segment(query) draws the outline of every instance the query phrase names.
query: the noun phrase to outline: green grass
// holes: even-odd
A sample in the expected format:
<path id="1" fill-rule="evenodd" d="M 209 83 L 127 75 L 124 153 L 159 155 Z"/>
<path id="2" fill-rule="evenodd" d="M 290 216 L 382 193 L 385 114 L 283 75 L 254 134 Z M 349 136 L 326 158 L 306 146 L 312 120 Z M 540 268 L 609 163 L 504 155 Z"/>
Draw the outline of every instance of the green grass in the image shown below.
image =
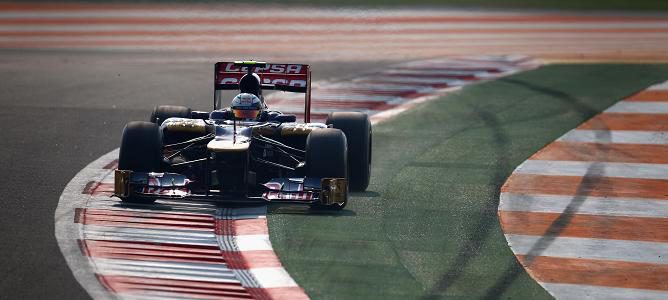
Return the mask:
<path id="1" fill-rule="evenodd" d="M 310 296 L 317 299 L 406 299 L 429 298 L 505 298 L 538 299 L 549 298 L 548 294 L 525 273 L 507 246 L 496 215 L 500 187 L 515 167 L 543 146 L 620 99 L 655 82 L 668 78 L 668 65 L 554 65 L 494 81 L 468 87 L 461 91 L 422 106 L 374 128 L 374 154 L 372 183 L 367 193 L 357 194 L 342 214 L 311 214 L 289 208 L 274 208 L 268 217 L 272 243 L 288 271 Z"/>

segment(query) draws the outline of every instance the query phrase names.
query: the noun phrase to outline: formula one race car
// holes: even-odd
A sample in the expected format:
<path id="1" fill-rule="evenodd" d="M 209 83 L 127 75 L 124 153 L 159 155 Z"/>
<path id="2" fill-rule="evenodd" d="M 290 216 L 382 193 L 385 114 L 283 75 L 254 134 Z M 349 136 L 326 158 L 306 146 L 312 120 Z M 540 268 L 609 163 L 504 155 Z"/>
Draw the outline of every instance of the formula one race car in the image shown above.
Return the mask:
<path id="1" fill-rule="evenodd" d="M 214 109 L 210 112 L 202 112 L 179 106 L 156 106 L 150 118 L 150 122 L 129 122 L 124 129 L 120 150 L 118 168 L 115 172 L 115 195 L 126 202 L 151 203 L 159 198 L 196 199 L 239 203 L 262 202 L 277 202 L 298 203 L 332 209 L 342 209 L 347 203 L 348 191 L 363 191 L 368 187 L 370 175 L 372 130 L 367 114 L 355 112 L 331 112 L 325 123 L 310 123 L 310 69 L 308 65 L 290 64 L 272 64 L 250 61 L 216 62 L 214 74 Z M 305 93 L 304 123 L 296 123 L 296 116 L 269 110 L 262 94 L 263 89 Z M 237 90 L 241 92 L 233 99 L 230 107 L 223 107 L 222 90 Z"/>

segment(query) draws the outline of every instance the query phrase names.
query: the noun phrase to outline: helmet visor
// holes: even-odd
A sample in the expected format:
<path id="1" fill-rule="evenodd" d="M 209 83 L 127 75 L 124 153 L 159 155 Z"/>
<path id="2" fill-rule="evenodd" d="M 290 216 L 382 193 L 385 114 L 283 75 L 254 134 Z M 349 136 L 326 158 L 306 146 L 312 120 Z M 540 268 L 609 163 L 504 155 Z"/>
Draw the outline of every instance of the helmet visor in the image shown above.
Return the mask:
<path id="1" fill-rule="evenodd" d="M 258 117 L 260 110 L 256 109 L 233 109 L 233 112 L 236 119 L 255 119 Z"/>

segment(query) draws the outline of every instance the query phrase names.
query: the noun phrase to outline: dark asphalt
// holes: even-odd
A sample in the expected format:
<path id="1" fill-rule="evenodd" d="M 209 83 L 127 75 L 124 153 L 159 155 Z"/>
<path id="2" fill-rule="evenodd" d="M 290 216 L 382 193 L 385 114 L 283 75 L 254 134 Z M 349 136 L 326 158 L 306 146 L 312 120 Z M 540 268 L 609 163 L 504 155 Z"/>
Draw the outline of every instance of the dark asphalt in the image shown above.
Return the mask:
<path id="1" fill-rule="evenodd" d="M 122 128 L 128 121 L 147 119 L 153 106 L 159 104 L 171 104 L 186 105 L 198 110 L 210 110 L 212 101 L 212 68 L 216 58 L 185 61 L 177 54 L 163 54 L 159 57 L 149 54 L 38 52 L 1 51 L 0 56 L 0 136 L 1 140 L 0 155 L 4 161 L 0 166 L 2 196 L 0 196 L 0 271 L 0 298 L 15 299 L 75 299 L 88 298 L 87 294 L 76 282 L 59 250 L 54 234 L 54 213 L 61 192 L 70 179 L 87 164 L 118 146 Z M 360 72 L 375 65 L 367 63 L 313 63 L 315 80 Z M 140 61 L 157 59 L 181 61 L 177 63 L 146 63 Z"/>

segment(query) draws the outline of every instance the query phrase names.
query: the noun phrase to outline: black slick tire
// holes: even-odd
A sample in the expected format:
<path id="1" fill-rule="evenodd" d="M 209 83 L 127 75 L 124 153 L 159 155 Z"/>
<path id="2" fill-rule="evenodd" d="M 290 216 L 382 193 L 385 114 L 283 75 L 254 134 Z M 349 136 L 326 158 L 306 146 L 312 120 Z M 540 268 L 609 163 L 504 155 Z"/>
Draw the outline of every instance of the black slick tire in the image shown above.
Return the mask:
<path id="1" fill-rule="evenodd" d="M 346 137 L 341 130 L 330 128 L 312 131 L 308 136 L 306 142 L 306 177 L 332 178 L 347 178 L 347 146 Z M 321 206 L 322 208 L 340 210 L 344 208 L 347 203 L 347 200 L 341 205 Z"/>
<path id="2" fill-rule="evenodd" d="M 160 171 L 162 160 L 162 140 L 158 125 L 154 123 L 139 121 L 135 121 L 127 124 L 123 131 L 119 157 L 118 168 L 121 170 L 129 170 L 137 172 L 156 172 Z M 154 199 L 135 197 L 131 196 L 126 198 L 121 198 L 122 201 L 134 203 L 152 203 Z"/>
<path id="3" fill-rule="evenodd" d="M 155 106 L 149 121 L 156 124 L 161 125 L 163 121 L 169 118 L 175 117 L 182 118 L 191 118 L 192 114 L 192 109 L 182 106 L 163 105 Z"/>
<path id="4" fill-rule="evenodd" d="M 359 192 L 367 190 L 370 180 L 370 176 L 372 153 L 372 128 L 367 114 L 356 112 L 334 112 L 329 114 L 326 123 L 332 125 L 332 127 L 342 130 L 346 136 L 347 140 L 348 154 L 348 165 L 349 187 L 351 191 Z"/>

